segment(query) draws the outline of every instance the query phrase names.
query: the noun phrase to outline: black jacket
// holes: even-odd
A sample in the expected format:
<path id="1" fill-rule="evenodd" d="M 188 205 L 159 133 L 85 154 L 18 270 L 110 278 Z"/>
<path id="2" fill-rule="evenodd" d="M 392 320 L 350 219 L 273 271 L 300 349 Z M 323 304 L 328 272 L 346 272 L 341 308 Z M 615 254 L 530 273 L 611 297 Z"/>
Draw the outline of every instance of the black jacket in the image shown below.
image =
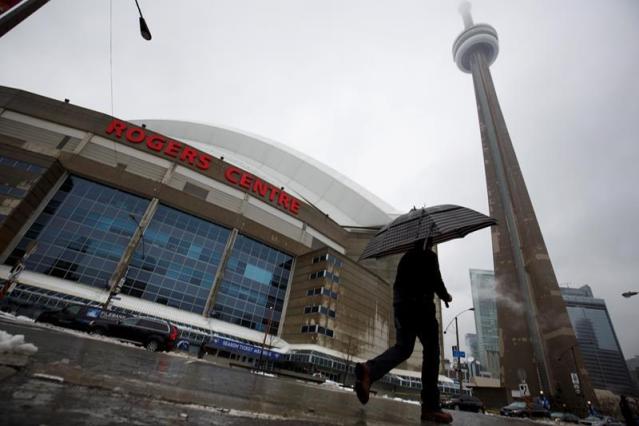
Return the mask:
<path id="1" fill-rule="evenodd" d="M 429 249 L 424 250 L 418 249 L 412 249 L 406 252 L 400 260 L 394 285 L 394 304 L 423 304 L 427 306 L 432 304 L 434 294 L 437 294 L 441 299 L 445 299 L 449 296 L 447 290 L 442 280 L 440 272 L 437 254 Z"/>

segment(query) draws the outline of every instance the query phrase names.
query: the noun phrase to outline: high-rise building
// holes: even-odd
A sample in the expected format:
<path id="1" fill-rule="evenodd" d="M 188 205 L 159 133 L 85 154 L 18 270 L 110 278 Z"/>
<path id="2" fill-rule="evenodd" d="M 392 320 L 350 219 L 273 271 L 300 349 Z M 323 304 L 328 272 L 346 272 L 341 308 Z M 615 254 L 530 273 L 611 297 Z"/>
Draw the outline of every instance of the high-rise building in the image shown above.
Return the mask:
<path id="1" fill-rule="evenodd" d="M 561 293 L 565 301 L 572 325 L 576 333 L 580 349 L 594 387 L 600 389 L 606 389 L 619 394 L 635 393 L 635 389 L 604 300 L 593 296 L 590 286 L 586 285 L 579 288 L 561 287 Z"/>
<path id="2" fill-rule="evenodd" d="M 478 356 L 484 369 L 488 371 L 496 378 L 500 378 L 498 325 L 495 286 L 495 279 L 493 271 L 475 269 L 471 269 L 470 273 L 471 287 L 477 335 Z"/>
<path id="3" fill-rule="evenodd" d="M 632 359 L 627 359 L 626 362 L 628 368 L 636 389 L 639 389 L 639 355 L 635 355 Z"/>
<path id="4" fill-rule="evenodd" d="M 534 210 L 502 113 L 489 68 L 498 56 L 499 44 L 496 30 L 490 25 L 473 23 L 469 3 L 463 3 L 460 9 L 466 29 L 458 36 L 453 45 L 453 55 L 458 68 L 464 72 L 472 74 L 478 111 L 484 159 L 490 215 L 498 220 L 498 226 L 491 228 L 499 324 L 500 346 L 501 382 L 511 395 L 518 395 L 520 383 L 526 383 L 531 392 L 535 394 L 542 390 L 547 394 L 558 396 L 573 409 L 583 411 L 583 399 L 577 392 L 584 392 L 587 399 L 594 400 L 595 396 L 578 350 L 575 354 L 579 368 L 576 373 L 582 380 L 579 386 L 574 386 L 568 362 L 560 357 L 563 352 L 576 345 L 576 340 Z"/>
<path id="5" fill-rule="evenodd" d="M 465 342 L 467 349 L 468 353 L 467 355 L 472 358 L 479 359 L 478 336 L 474 333 L 467 333 L 465 336 Z"/>

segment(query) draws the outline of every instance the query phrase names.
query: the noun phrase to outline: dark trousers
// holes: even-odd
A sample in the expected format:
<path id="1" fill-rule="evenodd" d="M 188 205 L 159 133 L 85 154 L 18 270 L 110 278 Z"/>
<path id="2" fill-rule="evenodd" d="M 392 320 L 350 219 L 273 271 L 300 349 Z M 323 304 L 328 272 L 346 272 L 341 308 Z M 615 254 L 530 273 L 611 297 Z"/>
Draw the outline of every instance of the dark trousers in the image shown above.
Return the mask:
<path id="1" fill-rule="evenodd" d="M 421 397 L 423 406 L 436 410 L 440 408 L 438 382 L 439 360 L 439 346 L 438 325 L 435 314 L 433 303 L 417 306 L 403 305 L 396 305 L 394 314 L 396 333 L 396 344 L 372 360 L 367 361 L 370 371 L 371 378 L 373 382 L 381 378 L 392 369 L 410 357 L 414 349 L 416 338 L 422 343 L 423 349 L 422 374 L 422 388 Z"/>

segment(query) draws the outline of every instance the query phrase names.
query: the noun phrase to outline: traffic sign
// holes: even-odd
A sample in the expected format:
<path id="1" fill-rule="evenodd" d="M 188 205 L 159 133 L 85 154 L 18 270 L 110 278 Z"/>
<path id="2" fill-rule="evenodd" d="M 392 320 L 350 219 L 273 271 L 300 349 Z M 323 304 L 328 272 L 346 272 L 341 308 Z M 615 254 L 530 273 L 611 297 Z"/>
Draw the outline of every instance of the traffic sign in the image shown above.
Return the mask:
<path id="1" fill-rule="evenodd" d="M 465 357 L 465 353 L 464 351 L 460 351 L 454 350 L 453 353 L 453 357 L 459 358 L 463 358 Z"/>
<path id="2" fill-rule="evenodd" d="M 520 396 L 522 397 L 529 396 L 530 394 L 529 389 L 527 383 L 520 383 L 519 386 Z"/>
<path id="3" fill-rule="evenodd" d="M 576 395 L 581 393 L 579 376 L 578 375 L 577 373 L 571 373 L 571 378 Z"/>

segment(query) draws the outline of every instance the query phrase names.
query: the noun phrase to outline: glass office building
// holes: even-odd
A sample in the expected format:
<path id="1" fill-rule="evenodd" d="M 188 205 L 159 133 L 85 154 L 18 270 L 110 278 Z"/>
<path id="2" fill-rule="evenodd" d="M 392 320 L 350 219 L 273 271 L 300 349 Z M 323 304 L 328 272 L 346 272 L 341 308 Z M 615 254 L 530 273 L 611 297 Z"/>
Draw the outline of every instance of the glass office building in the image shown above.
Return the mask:
<path id="1" fill-rule="evenodd" d="M 470 275 L 471 287 L 473 302 L 475 321 L 477 332 L 477 348 L 479 357 L 482 367 L 491 373 L 493 377 L 498 378 L 500 374 L 499 357 L 499 344 L 495 281 L 494 272 L 488 270 L 470 269 Z"/>
<path id="2" fill-rule="evenodd" d="M 609 390 L 618 394 L 634 394 L 636 390 L 632 381 L 610 317 L 604 300 L 594 297 L 590 286 L 586 285 L 579 288 L 560 287 L 562 296 L 566 304 L 569 316 L 577 337 L 578 344 L 594 388 Z"/>

